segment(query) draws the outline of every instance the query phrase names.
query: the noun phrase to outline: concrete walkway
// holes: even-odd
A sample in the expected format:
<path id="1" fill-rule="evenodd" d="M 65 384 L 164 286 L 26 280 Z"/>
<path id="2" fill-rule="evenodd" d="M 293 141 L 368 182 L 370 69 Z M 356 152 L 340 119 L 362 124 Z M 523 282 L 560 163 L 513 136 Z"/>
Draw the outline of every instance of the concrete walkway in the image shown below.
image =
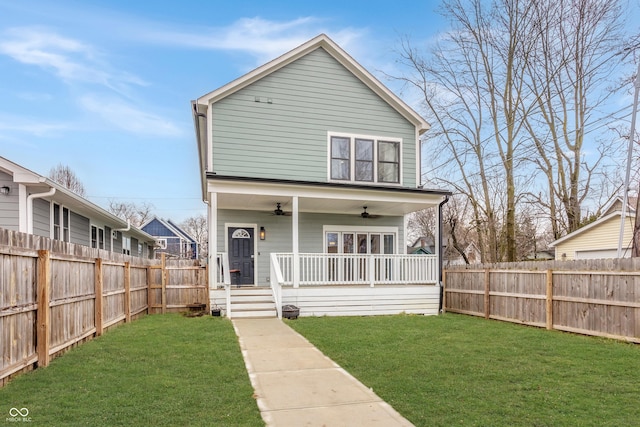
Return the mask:
<path id="1" fill-rule="evenodd" d="M 287 427 L 292 426 L 383 426 L 387 427 L 412 425 L 372 391 L 323 354 L 303 337 L 278 319 L 237 319 L 233 322 L 261 414 L 267 426 Z"/>

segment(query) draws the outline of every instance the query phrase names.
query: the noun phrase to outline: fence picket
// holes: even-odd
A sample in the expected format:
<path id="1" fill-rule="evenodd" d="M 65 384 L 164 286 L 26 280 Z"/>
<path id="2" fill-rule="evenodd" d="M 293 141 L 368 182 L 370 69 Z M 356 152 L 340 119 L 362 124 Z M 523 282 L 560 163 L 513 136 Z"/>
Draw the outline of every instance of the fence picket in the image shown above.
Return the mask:
<path id="1" fill-rule="evenodd" d="M 590 335 L 613 338 L 640 343 L 640 259 L 622 259 L 618 260 L 588 260 L 557 262 L 534 262 L 453 267 L 445 270 L 446 284 L 443 298 L 445 310 L 488 318 Z M 478 282 L 480 272 L 484 272 L 484 292 L 472 284 Z M 481 293 L 484 300 L 483 308 L 474 302 Z"/>
<path id="2" fill-rule="evenodd" d="M 134 320 L 142 315 L 167 311 L 184 311 L 193 301 L 208 304 L 208 275 L 203 273 L 198 261 L 188 260 L 156 260 L 139 258 L 57 241 L 0 228 L 0 387 L 13 376 L 37 366 L 46 367 L 52 358 L 71 347 L 101 334 L 111 326 Z M 172 286 L 170 295 L 165 293 L 169 282 Z"/>

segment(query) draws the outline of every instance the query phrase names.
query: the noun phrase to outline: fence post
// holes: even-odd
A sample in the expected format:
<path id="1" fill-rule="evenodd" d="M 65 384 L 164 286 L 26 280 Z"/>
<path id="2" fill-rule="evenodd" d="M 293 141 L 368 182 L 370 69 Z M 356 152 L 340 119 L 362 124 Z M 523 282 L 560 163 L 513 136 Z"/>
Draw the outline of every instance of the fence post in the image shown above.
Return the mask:
<path id="1" fill-rule="evenodd" d="M 95 261 L 94 287 L 95 299 L 94 306 L 95 304 L 95 320 L 96 336 L 101 336 L 103 333 L 103 283 L 102 260 L 101 258 L 96 258 Z"/>
<path id="2" fill-rule="evenodd" d="M 553 329 L 553 271 L 549 268 L 546 273 L 546 328 L 549 330 Z"/>
<path id="3" fill-rule="evenodd" d="M 124 287 L 125 289 L 124 300 L 125 322 L 128 323 L 131 321 L 131 315 L 130 292 L 130 262 L 124 262 Z"/>
<path id="4" fill-rule="evenodd" d="M 484 305 L 484 315 L 485 319 L 489 319 L 490 317 L 490 269 L 486 268 L 485 271 L 485 282 Z"/>
<path id="5" fill-rule="evenodd" d="M 151 287 L 152 268 L 149 266 L 147 266 L 146 271 L 147 296 L 147 315 L 152 314 L 152 306 L 153 302 L 152 298 L 154 294 L 153 295 L 153 291 Z"/>
<path id="6" fill-rule="evenodd" d="M 206 313 L 210 313 L 211 312 L 210 301 L 210 297 L 209 276 L 209 263 L 207 263 L 205 267 L 205 278 L 204 278 L 206 293 L 206 297 L 205 301 L 206 305 Z"/>
<path id="7" fill-rule="evenodd" d="M 161 257 L 161 288 L 162 286 L 161 293 L 161 310 L 162 314 L 166 314 L 166 291 L 167 281 L 166 258 L 166 254 L 162 252 Z"/>
<path id="8" fill-rule="evenodd" d="M 38 250 L 38 256 L 37 295 L 37 315 L 36 350 L 38 358 L 38 366 L 43 367 L 48 366 L 50 361 L 49 353 L 50 347 L 50 336 L 49 332 L 50 326 L 50 297 L 51 275 L 51 264 L 49 251 L 45 250 Z"/>

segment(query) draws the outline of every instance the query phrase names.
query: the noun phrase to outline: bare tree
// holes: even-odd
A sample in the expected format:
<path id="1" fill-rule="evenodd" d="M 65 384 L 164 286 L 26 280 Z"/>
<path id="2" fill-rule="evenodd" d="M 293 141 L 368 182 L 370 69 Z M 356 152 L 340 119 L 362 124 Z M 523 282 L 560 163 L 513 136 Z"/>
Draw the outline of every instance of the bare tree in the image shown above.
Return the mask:
<path id="1" fill-rule="evenodd" d="M 180 225 L 181 228 L 187 232 L 193 237 L 195 238 L 200 248 L 200 253 L 201 257 L 206 257 L 208 253 L 208 223 L 206 215 L 202 214 L 196 216 L 190 217 L 183 221 Z"/>
<path id="2" fill-rule="evenodd" d="M 153 204 L 145 202 L 138 204 L 131 202 L 126 203 L 113 200 L 110 200 L 108 210 L 110 212 L 122 219 L 130 222 L 130 224 L 136 227 L 139 227 L 149 220 L 151 219 L 153 210 L 155 208 Z"/>
<path id="3" fill-rule="evenodd" d="M 596 177 L 608 186 L 606 163 L 612 147 L 603 142 L 591 146 L 598 155 L 587 160 L 584 142 L 588 126 L 607 116 L 597 110 L 606 98 L 604 83 L 612 69 L 612 53 L 617 51 L 613 42 L 618 37 L 619 1 L 603 2 L 599 0 L 542 0 L 534 2 L 522 0 L 499 0 L 492 2 L 477 0 L 443 0 L 443 14 L 452 25 L 452 30 L 442 35 L 425 56 L 404 39 L 399 61 L 409 69 L 401 78 L 411 90 L 420 90 L 427 118 L 432 124 L 428 144 L 438 144 L 438 156 L 431 159 L 436 176 L 433 180 L 447 185 L 469 198 L 478 245 L 483 262 L 516 261 L 523 249 L 518 247 L 518 210 L 527 197 L 543 206 L 557 237 L 581 225 L 582 203 L 593 196 Z"/>
<path id="4" fill-rule="evenodd" d="M 621 8 L 619 1 L 581 0 L 534 1 L 537 26 L 540 30 L 535 41 L 535 54 L 529 56 L 527 64 L 527 82 L 536 101 L 535 109 L 524 116 L 525 123 L 535 147 L 535 152 L 530 158 L 544 178 L 547 190 L 535 196 L 536 200 L 548 209 L 553 232 L 556 239 L 567 233 L 574 231 L 582 225 L 581 207 L 586 198 L 591 197 L 595 177 L 608 166 L 603 163 L 612 152 L 612 146 L 587 135 L 590 124 L 598 118 L 597 112 L 611 92 L 606 87 L 616 63 L 615 56 L 621 54 L 620 43 Z M 585 152 L 586 138 L 591 138 L 590 150 L 593 154 L 587 159 Z"/>
<path id="5" fill-rule="evenodd" d="M 443 14 L 455 27 L 432 49 L 429 63 L 405 40 L 401 54 L 402 61 L 414 74 L 401 78 L 408 84 L 420 90 L 430 119 L 433 123 L 434 135 L 443 145 L 448 156 L 443 162 L 456 167 L 446 182 L 470 199 L 483 261 L 492 262 L 516 259 L 515 237 L 517 167 L 518 163 L 517 150 L 522 141 L 522 112 L 527 110 L 528 94 L 523 82 L 526 60 L 521 53 L 530 50 L 532 18 L 531 2 L 519 0 L 502 0 L 490 4 L 477 0 L 448 0 L 443 3 Z M 503 193 L 495 193 L 495 187 L 503 187 Z"/>
<path id="6" fill-rule="evenodd" d="M 48 177 L 53 181 L 72 191 L 73 192 L 82 197 L 86 197 L 86 191 L 84 186 L 70 167 L 62 164 L 58 164 L 58 165 L 50 170 Z"/>

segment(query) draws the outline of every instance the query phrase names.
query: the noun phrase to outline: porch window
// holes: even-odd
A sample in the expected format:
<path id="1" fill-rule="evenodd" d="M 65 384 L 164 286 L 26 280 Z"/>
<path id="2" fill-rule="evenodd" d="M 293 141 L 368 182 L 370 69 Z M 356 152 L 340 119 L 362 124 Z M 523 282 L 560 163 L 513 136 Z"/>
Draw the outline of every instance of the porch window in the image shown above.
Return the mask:
<path id="1" fill-rule="evenodd" d="M 345 232 L 326 232 L 327 249 L 327 253 L 336 253 L 351 254 L 355 253 L 362 254 L 395 254 L 395 233 L 357 232 L 359 233 L 345 231 Z"/>
<path id="2" fill-rule="evenodd" d="M 329 142 L 330 159 L 329 164 L 329 180 L 342 181 L 400 184 L 401 164 L 401 139 L 395 140 L 391 138 L 364 137 L 345 135 L 330 135 Z"/>

